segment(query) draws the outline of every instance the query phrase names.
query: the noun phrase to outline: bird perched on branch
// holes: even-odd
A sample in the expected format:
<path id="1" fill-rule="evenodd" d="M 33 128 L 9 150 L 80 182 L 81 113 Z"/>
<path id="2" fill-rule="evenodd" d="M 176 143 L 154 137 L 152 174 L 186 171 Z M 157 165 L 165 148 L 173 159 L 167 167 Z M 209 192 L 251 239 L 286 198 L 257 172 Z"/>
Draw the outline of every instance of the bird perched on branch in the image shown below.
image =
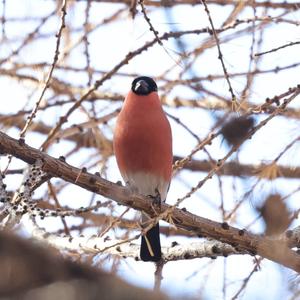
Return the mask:
<path id="1" fill-rule="evenodd" d="M 157 85 L 153 79 L 145 76 L 141 76 L 133 80 L 131 88 L 125 100 L 121 111 L 118 117 L 114 135 L 114 149 L 119 169 L 124 180 L 129 187 L 134 191 L 146 196 L 156 204 L 166 200 L 172 174 L 172 136 L 169 122 L 163 110 L 157 91 Z M 156 262 L 161 259 L 161 251 L 159 231 L 159 224 L 150 219 L 150 217 L 143 214 L 142 221 L 142 225 L 147 232 L 142 236 L 140 256 L 143 261 L 151 261 Z"/>

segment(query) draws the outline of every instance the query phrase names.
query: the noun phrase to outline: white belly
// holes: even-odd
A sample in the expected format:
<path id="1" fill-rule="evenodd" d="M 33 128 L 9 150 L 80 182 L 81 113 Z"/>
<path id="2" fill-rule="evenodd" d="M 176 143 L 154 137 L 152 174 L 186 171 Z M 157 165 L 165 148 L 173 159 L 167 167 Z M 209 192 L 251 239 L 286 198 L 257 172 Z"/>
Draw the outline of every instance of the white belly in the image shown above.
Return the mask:
<path id="1" fill-rule="evenodd" d="M 142 172 L 134 172 L 136 173 L 132 173 L 122 174 L 123 178 L 126 183 L 132 190 L 137 192 L 140 194 L 147 196 L 151 195 L 152 196 L 156 196 L 158 191 L 163 202 L 164 200 L 165 202 L 170 183 L 161 178 L 148 173 Z"/>

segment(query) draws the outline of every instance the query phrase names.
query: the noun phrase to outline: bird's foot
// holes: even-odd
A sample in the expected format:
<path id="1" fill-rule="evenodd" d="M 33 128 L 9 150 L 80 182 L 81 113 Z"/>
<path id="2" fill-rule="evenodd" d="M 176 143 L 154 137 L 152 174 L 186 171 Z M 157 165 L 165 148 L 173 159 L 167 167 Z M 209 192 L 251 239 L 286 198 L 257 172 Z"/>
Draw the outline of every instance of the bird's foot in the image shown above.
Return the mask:
<path id="1" fill-rule="evenodd" d="M 148 197 L 152 199 L 152 206 L 153 210 L 160 209 L 161 207 L 161 197 L 159 192 L 158 189 L 155 189 L 155 195 L 148 195 Z"/>

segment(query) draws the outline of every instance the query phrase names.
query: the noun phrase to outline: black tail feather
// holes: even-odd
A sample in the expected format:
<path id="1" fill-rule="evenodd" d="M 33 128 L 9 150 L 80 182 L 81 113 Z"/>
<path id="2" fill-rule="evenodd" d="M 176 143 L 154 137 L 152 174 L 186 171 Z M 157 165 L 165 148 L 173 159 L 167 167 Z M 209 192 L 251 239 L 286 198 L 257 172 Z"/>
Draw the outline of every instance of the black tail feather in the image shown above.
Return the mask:
<path id="1" fill-rule="evenodd" d="M 160 260 L 161 258 L 161 247 L 160 240 L 159 225 L 158 223 L 153 227 L 146 233 L 146 237 L 142 236 L 141 242 L 140 255 L 141 260 L 146 261 L 151 261 L 156 262 Z M 148 245 L 149 242 L 149 247 Z"/>

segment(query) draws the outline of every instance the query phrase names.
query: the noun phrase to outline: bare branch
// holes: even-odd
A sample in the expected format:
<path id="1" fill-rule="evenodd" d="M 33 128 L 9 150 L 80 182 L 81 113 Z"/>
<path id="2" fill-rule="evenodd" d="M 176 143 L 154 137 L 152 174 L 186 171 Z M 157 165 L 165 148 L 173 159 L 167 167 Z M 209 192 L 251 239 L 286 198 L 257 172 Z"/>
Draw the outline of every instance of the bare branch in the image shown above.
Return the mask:
<path id="1" fill-rule="evenodd" d="M 193 232 L 204 237 L 209 237 L 234 246 L 239 251 L 246 251 L 249 253 L 256 254 L 281 264 L 300 273 L 300 258 L 298 254 L 288 248 L 286 244 L 241 230 L 230 226 L 226 223 L 218 223 L 190 213 L 172 206 L 162 203 L 161 206 L 161 218 L 179 227 Z M 126 188 L 110 182 L 98 176 L 83 172 L 61 160 L 53 158 L 45 153 L 28 146 L 22 142 L 21 143 L 0 132 L 0 149 L 1 153 L 10 154 L 32 165 L 38 159 L 43 160 L 43 171 L 48 173 L 52 176 L 61 178 L 69 182 L 92 192 L 114 200 L 120 204 L 139 210 L 146 212 L 149 216 L 154 216 L 156 212 L 154 211 L 150 201 L 141 195 L 133 194 Z"/>

